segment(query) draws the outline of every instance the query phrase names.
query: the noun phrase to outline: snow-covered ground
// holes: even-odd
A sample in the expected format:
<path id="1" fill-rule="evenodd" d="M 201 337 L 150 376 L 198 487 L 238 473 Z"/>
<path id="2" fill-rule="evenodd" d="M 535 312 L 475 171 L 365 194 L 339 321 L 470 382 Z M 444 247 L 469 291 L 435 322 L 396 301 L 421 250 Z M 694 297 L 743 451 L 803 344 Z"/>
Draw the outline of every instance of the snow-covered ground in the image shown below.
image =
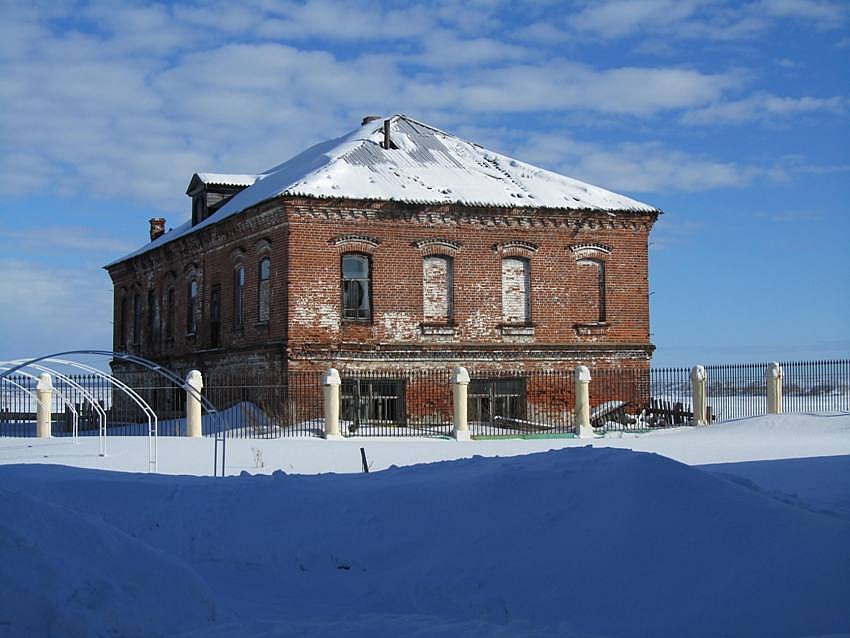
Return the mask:
<path id="1" fill-rule="evenodd" d="M 153 635 L 212 636 L 850 636 L 850 414 L 826 416 L 788 415 L 753 418 L 710 426 L 591 440 L 566 439 L 478 441 L 353 439 L 335 442 L 313 439 L 227 440 L 227 468 L 230 478 L 172 475 L 212 473 L 213 441 L 160 437 L 158 469 L 171 475 L 146 475 L 149 448 L 145 437 L 112 437 L 107 458 L 97 456 L 97 439 L 0 439 L 0 635 L 114 636 Z M 361 474 L 360 446 L 365 448 L 373 472 Z"/>

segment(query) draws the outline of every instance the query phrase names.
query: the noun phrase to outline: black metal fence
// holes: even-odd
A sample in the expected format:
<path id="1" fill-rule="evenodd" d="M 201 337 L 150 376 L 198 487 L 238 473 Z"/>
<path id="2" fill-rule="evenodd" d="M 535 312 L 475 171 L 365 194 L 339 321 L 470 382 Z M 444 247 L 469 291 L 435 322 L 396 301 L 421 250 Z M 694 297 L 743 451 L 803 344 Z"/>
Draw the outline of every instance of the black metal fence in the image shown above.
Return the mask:
<path id="1" fill-rule="evenodd" d="M 109 435 L 148 435 L 152 417 L 139 403 L 149 404 L 156 416 L 158 435 L 185 435 L 186 390 L 149 371 L 121 374 L 120 383 L 133 388 L 130 394 L 112 379 L 99 375 L 53 376 L 54 391 L 51 408 L 53 436 L 69 436 L 76 425 L 80 436 L 97 435 L 102 420 Z M 344 436 L 451 436 L 454 405 L 449 369 L 364 374 L 360 371 L 342 370 L 340 428 Z M 202 416 L 204 434 L 223 433 L 229 437 L 266 438 L 322 436 L 324 428 L 322 373 L 314 372 L 290 372 L 279 383 L 269 383 L 261 375 L 230 376 L 211 374 L 205 378 L 204 395 L 217 410 Z M 575 432 L 574 370 L 510 372 L 470 368 L 468 418 L 471 434 L 477 438 L 562 436 Z M 616 369 L 592 368 L 590 388 L 591 422 L 597 431 L 645 431 L 688 424 L 692 418 L 690 368 Z M 783 412 L 850 411 L 850 359 L 806 362 L 783 362 Z M 707 400 L 713 420 L 724 421 L 766 413 L 766 364 L 707 365 Z M 0 383 L 0 436 L 35 436 L 36 378 L 17 373 Z"/>
<path id="2" fill-rule="evenodd" d="M 324 430 L 323 395 L 321 374 L 310 372 L 289 372 L 281 383 L 270 383 L 261 375 L 240 376 L 210 375 L 205 380 L 204 396 L 217 408 L 217 414 L 203 414 L 202 419 L 202 430 L 205 436 L 219 431 L 232 438 L 269 438 L 321 436 Z"/>
<path id="3" fill-rule="evenodd" d="M 538 437 L 571 433 L 575 430 L 572 414 L 574 410 L 574 386 L 572 373 L 568 371 L 530 371 L 520 374 L 503 371 L 496 372 L 471 369 L 470 374 L 471 381 L 468 390 L 468 422 L 471 435 L 480 438 L 514 437 L 519 436 Z"/>

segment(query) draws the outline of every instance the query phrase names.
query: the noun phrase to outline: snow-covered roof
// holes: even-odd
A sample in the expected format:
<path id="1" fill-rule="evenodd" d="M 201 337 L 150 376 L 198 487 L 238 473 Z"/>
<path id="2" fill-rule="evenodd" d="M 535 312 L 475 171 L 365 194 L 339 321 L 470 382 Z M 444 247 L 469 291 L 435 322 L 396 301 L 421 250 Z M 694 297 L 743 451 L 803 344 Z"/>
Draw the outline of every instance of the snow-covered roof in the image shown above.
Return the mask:
<path id="1" fill-rule="evenodd" d="M 138 250 L 114 262 L 120 262 L 278 196 L 301 196 L 392 201 L 420 204 L 455 204 L 490 207 L 571 209 L 628 212 L 657 212 L 656 208 L 625 196 L 516 160 L 402 115 L 388 117 L 392 148 L 383 148 L 385 117 L 371 120 L 345 136 L 318 144 L 281 164 L 256 175 L 197 174 L 206 183 L 247 185 L 207 219 L 194 226 L 189 222 L 166 233 Z"/>
<path id="2" fill-rule="evenodd" d="M 202 183 L 207 184 L 234 186 L 243 186 L 245 187 L 253 185 L 258 179 L 258 175 L 246 174 L 231 174 L 209 173 L 197 173 L 198 178 Z"/>

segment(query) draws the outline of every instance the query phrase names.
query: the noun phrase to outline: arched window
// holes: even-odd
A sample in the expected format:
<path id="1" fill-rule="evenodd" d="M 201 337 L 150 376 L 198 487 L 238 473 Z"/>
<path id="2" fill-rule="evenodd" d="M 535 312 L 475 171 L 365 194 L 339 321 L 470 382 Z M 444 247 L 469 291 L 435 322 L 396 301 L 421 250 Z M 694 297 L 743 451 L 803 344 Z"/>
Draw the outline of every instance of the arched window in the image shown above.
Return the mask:
<path id="1" fill-rule="evenodd" d="M 585 268 L 590 268 L 594 270 L 595 278 L 595 285 L 591 284 L 592 289 L 595 294 L 595 300 L 591 296 L 593 307 L 593 320 L 602 323 L 606 322 L 606 282 L 605 261 L 598 259 L 578 259 L 577 264 Z"/>
<path id="2" fill-rule="evenodd" d="M 270 313 L 270 258 L 264 257 L 259 261 L 258 286 L 258 320 L 260 323 L 269 321 Z"/>
<path id="3" fill-rule="evenodd" d="M 127 321 L 128 303 L 126 295 L 122 292 L 120 303 L 120 307 L 118 321 L 118 330 L 117 339 L 118 349 L 122 351 L 126 349 L 127 341 Z"/>
<path id="4" fill-rule="evenodd" d="M 423 258 L 423 319 L 425 323 L 451 323 L 453 307 L 452 283 L 453 274 L 452 267 L 452 258 L 439 255 L 430 255 Z"/>
<path id="5" fill-rule="evenodd" d="M 132 345 L 140 345 L 142 313 L 142 305 L 141 296 L 137 291 L 133 297 L 133 322 Z"/>
<path id="6" fill-rule="evenodd" d="M 150 289 L 147 295 L 147 331 L 148 335 L 146 343 L 149 349 L 154 347 L 158 339 L 159 326 L 158 323 L 158 313 L 156 293 L 156 289 Z"/>
<path id="7" fill-rule="evenodd" d="M 235 269 L 234 274 L 233 323 L 235 329 L 241 329 L 244 325 L 244 297 L 245 271 L 244 267 L 240 265 Z"/>
<path id="8" fill-rule="evenodd" d="M 165 339 L 172 339 L 174 335 L 176 304 L 175 288 L 173 286 L 168 289 L 166 296 L 165 330 Z"/>
<path id="9" fill-rule="evenodd" d="M 367 321 L 371 320 L 371 265 L 369 256 L 355 253 L 342 254 L 342 286 L 343 308 L 342 317 L 346 320 L 354 320 Z"/>
<path id="10" fill-rule="evenodd" d="M 198 285 L 196 280 L 193 279 L 189 281 L 187 289 L 187 302 L 186 306 L 187 318 L 186 330 L 188 335 L 194 335 L 196 332 L 196 315 L 198 291 Z"/>
<path id="11" fill-rule="evenodd" d="M 530 293 L 530 265 L 527 259 L 511 257 L 502 258 L 502 299 L 503 319 L 504 323 L 513 323 L 528 324 L 531 320 Z"/>

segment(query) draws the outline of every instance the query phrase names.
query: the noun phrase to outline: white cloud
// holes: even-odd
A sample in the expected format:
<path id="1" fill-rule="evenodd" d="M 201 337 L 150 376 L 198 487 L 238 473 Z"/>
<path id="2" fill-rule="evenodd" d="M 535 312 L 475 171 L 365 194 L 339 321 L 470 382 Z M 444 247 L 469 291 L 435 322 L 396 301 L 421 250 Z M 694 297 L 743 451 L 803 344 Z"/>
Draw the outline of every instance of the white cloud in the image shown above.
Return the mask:
<path id="1" fill-rule="evenodd" d="M 798 98 L 784 97 L 764 93 L 760 93 L 738 100 L 720 102 L 686 112 L 681 119 L 683 123 L 693 124 L 742 123 L 754 120 L 767 125 L 780 119 L 811 112 L 826 112 L 836 114 L 846 113 L 849 102 L 846 98 L 837 96 L 828 98 L 818 98 L 806 96 Z"/>
<path id="2" fill-rule="evenodd" d="M 609 0 L 611 1 L 591 4 L 571 19 L 572 26 L 581 32 L 589 32 L 604 38 L 619 38 L 647 28 L 654 31 L 666 28 L 673 24 L 681 22 L 694 14 L 700 3 L 692 1 L 678 0 Z"/>
<path id="3" fill-rule="evenodd" d="M 541 136 L 530 133 L 525 144 L 520 146 L 517 153 L 523 158 L 585 181 L 612 189 L 629 193 L 660 192 L 697 192 L 720 188 L 739 188 L 749 185 L 757 177 L 781 178 L 782 173 L 776 169 L 742 165 L 694 155 L 666 147 L 659 142 L 625 143 L 610 147 L 599 144 L 574 140 L 566 133 Z"/>
<path id="4" fill-rule="evenodd" d="M 112 294 L 109 279 L 103 271 L 99 276 L 92 276 L 92 272 L 58 267 L 48 267 L 42 264 L 23 260 L 2 258 L 0 264 L 4 276 L 0 280 L 0 297 L 8 311 L 0 314 L 0 351 L 8 359 L 46 354 L 68 350 L 88 348 L 111 349 Z"/>
<path id="5" fill-rule="evenodd" d="M 88 227 L 72 226 L 53 226 L 18 230 L 14 229 L 0 229 L 0 244 L 7 242 L 25 250 L 44 250 L 57 248 L 66 251 L 105 253 L 106 254 L 128 252 L 136 246 L 126 241 L 105 235 L 100 230 Z"/>
<path id="6" fill-rule="evenodd" d="M 677 39 L 739 40 L 752 38 L 764 32 L 778 21 L 791 19 L 810 23 L 819 28 L 836 28 L 847 21 L 848 11 L 846 4 L 824 0 L 762 0 L 744 3 L 734 3 L 709 0 L 609 0 L 590 4 L 571 18 L 570 23 L 577 32 L 605 39 L 611 39 L 658 34 Z"/>

